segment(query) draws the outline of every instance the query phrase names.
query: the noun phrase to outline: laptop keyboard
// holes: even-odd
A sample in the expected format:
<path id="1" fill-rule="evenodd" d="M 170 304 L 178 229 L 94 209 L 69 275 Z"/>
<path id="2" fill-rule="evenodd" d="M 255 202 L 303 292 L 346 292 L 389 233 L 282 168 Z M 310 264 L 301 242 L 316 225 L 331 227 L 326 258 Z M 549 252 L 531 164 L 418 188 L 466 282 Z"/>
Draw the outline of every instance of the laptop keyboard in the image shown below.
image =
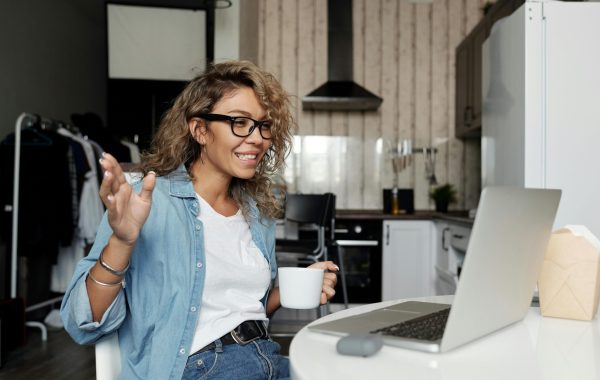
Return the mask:
<path id="1" fill-rule="evenodd" d="M 450 310 L 450 308 L 446 309 L 419 317 L 383 328 L 372 331 L 370 333 L 380 333 L 384 335 L 416 339 L 430 341 L 435 341 L 442 338 Z"/>

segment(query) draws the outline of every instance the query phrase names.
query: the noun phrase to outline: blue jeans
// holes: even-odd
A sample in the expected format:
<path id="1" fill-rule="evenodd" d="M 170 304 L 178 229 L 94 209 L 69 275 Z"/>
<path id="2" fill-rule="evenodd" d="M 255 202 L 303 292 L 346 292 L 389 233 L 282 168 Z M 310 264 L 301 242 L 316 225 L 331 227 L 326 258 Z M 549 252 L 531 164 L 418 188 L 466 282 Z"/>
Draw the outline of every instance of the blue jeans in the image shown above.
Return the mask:
<path id="1" fill-rule="evenodd" d="M 254 379 L 258 380 L 269 379 L 289 379 L 289 358 L 280 355 L 280 345 L 269 339 L 260 339 L 243 346 L 236 344 L 221 345 L 220 340 L 215 341 L 216 348 L 212 350 L 194 354 L 189 357 L 181 380 L 218 379 L 228 380 L 233 379 Z"/>

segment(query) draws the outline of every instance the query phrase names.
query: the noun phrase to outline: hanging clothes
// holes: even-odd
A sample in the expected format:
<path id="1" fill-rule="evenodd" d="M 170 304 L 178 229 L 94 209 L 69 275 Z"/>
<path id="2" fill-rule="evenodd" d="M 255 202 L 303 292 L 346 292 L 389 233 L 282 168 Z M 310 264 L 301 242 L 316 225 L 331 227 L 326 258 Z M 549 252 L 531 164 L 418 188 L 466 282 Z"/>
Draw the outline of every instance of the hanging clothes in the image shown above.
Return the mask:
<path id="1" fill-rule="evenodd" d="M 131 162 L 131 157 L 129 148 L 125 146 L 116 138 L 110 132 L 105 126 L 100 116 L 92 112 L 88 112 L 84 114 L 72 114 L 71 118 L 74 124 L 80 129 L 82 134 L 95 141 L 107 152 L 114 156 L 119 162 Z"/>
<path id="2" fill-rule="evenodd" d="M 30 115 L 32 126 L 20 130 L 21 134 L 17 256 L 20 280 L 19 290 L 29 307 L 51 298 L 51 292 L 64 293 L 71 278 L 76 265 L 86 253 L 86 248 L 92 243 L 104 212 L 104 207 L 98 195 L 103 173 L 98 161 L 103 151 L 111 152 L 122 161 L 130 162 L 132 156 L 139 157 L 137 146 L 125 145 L 110 137 L 97 116 L 89 113 L 85 115 L 84 126 L 89 134 L 98 136 L 107 146 L 103 146 L 89 136 L 83 137 L 76 128 L 63 123 L 44 119 L 36 115 Z M 7 245 L 11 245 L 13 216 L 12 208 L 13 198 L 13 186 L 2 186 L 0 190 L 0 200 L 3 211 L 0 217 L 0 235 Z M 0 142 L 0 180 L 4 185 L 13 183 L 15 144 L 15 135 L 11 134 Z"/>
<path id="3" fill-rule="evenodd" d="M 141 156 L 140 152 L 139 147 L 135 144 L 126 140 L 121 140 L 120 142 L 129 149 L 132 163 L 140 163 L 141 161 Z"/>
<path id="4" fill-rule="evenodd" d="M 60 246 L 70 245 L 74 234 L 73 205 L 71 178 L 68 157 L 70 149 L 69 140 L 53 131 L 43 130 L 38 125 L 21 130 L 21 139 L 20 182 L 18 220 L 18 254 L 26 264 L 26 268 L 20 268 L 27 276 L 27 287 L 24 296 L 28 305 L 40 302 L 49 298 L 50 268 L 56 262 Z M 15 141 L 14 134 L 9 134 L 0 144 L 0 181 L 4 184 L 13 184 Z M 3 211 L 0 220 L 0 233 L 7 244 L 12 244 L 12 220 L 13 186 L 0 186 L 0 199 Z"/>
<path id="5" fill-rule="evenodd" d="M 69 246 L 60 247 L 57 262 L 52 268 L 50 288 L 55 292 L 64 293 L 77 263 L 84 257 L 86 245 L 93 241 L 104 210 L 102 203 L 98 195 L 99 187 L 96 164 L 97 160 L 92 143 L 64 128 L 59 128 L 57 132 L 71 140 L 71 146 L 74 152 L 78 150 L 77 146 L 81 147 L 82 155 L 74 154 L 76 168 L 85 170 L 81 187 L 77 181 L 77 220 L 72 241 Z"/>

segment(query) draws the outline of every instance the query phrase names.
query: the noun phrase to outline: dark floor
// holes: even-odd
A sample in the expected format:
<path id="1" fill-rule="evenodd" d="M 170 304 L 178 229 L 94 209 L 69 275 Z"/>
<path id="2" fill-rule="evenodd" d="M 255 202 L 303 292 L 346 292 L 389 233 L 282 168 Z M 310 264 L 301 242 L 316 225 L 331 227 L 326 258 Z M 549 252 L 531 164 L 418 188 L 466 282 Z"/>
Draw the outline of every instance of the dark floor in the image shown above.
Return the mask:
<path id="1" fill-rule="evenodd" d="M 95 369 L 94 346 L 82 346 L 74 343 L 68 334 L 63 330 L 48 331 L 48 338 L 47 342 L 42 342 L 40 330 L 35 328 L 27 328 L 27 344 L 8 353 L 4 359 L 4 363 L 0 371 L 0 380 L 90 380 L 95 380 Z M 287 356 L 293 335 L 307 324 L 317 318 L 317 310 L 297 310 L 281 308 L 271 319 L 269 328 L 272 338 L 281 344 L 281 354 Z M 340 309 L 339 305 L 332 305 L 332 309 Z"/>
<path id="2" fill-rule="evenodd" d="M 67 333 L 63 330 L 48 332 L 48 338 L 47 342 L 42 342 L 39 330 L 35 329 L 28 329 L 28 340 L 26 345 L 10 352 L 6 356 L 4 365 L 0 370 L 0 380 L 25 380 L 40 379 L 63 380 L 92 380 L 96 379 L 95 372 L 94 346 L 82 346 L 73 342 Z M 282 354 L 287 356 L 291 337 L 273 337 L 282 345 Z"/>
<path id="3" fill-rule="evenodd" d="M 41 341 L 41 335 L 39 329 L 28 329 L 28 337 L 26 345 L 10 352 L 6 356 L 4 365 L 0 370 L 0 380 L 50 379 L 63 380 L 71 379 L 76 380 L 84 380 L 95 379 L 94 346 L 82 346 L 75 344 L 64 330 L 54 331 L 48 331 L 48 339 L 45 343 Z"/>

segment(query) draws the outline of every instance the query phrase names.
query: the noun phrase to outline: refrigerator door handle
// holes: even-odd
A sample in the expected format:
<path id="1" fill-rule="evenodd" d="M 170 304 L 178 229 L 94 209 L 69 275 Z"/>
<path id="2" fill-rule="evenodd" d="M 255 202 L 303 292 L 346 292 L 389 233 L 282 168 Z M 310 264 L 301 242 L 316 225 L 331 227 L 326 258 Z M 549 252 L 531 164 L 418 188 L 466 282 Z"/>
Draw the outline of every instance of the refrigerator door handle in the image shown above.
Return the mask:
<path id="1" fill-rule="evenodd" d="M 446 232 L 449 232 L 450 230 L 450 228 L 449 227 L 445 227 L 442 231 L 442 248 L 444 251 L 448 251 L 448 247 L 446 243 Z"/>

